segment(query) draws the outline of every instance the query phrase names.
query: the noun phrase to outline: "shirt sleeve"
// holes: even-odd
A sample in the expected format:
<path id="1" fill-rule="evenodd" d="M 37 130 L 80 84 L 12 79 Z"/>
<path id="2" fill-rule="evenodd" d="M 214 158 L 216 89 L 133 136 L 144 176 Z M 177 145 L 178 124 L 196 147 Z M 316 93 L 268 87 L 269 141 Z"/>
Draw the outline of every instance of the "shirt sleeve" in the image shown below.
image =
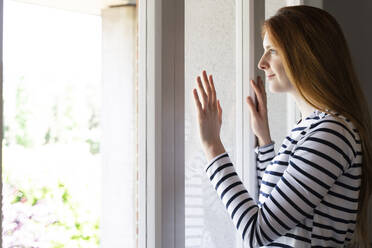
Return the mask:
<path id="1" fill-rule="evenodd" d="M 318 206 L 337 179 L 348 167 L 355 156 L 355 152 L 351 143 L 343 130 L 331 123 L 325 127 L 320 126 L 308 136 L 299 142 L 290 157 L 288 167 L 264 204 L 258 206 L 244 186 L 235 169 L 227 153 L 222 154 L 213 159 L 206 167 L 206 173 L 226 208 L 234 224 L 245 243 L 253 247 L 267 245 L 288 232 L 306 217 L 311 218 L 310 214 Z"/>
<path id="2" fill-rule="evenodd" d="M 275 157 L 274 142 L 264 146 L 258 147 L 255 148 L 256 158 L 256 165 L 257 175 L 258 189 L 260 189 L 262 179 L 263 175 L 264 174 L 267 167 L 274 158 Z"/>

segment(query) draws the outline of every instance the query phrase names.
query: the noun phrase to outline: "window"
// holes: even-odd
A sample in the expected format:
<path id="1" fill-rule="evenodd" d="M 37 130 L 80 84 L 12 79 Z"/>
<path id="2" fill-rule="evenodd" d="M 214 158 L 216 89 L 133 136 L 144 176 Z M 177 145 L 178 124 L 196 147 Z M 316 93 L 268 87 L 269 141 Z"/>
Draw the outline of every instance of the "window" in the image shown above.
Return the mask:
<path id="1" fill-rule="evenodd" d="M 236 44 L 236 0 L 223 1 L 218 4 L 212 1 L 202 1 L 193 0 L 185 2 L 185 247 L 215 248 L 220 247 L 236 247 L 235 229 L 224 207 L 205 174 L 204 168 L 207 162 L 201 146 L 197 124 L 196 113 L 191 89 L 196 88 L 196 77 L 201 75 L 202 70 L 206 70 L 208 74 L 213 74 L 215 85 L 223 110 L 223 123 L 221 133 L 223 142 L 225 147 L 235 161 L 236 143 L 235 139 L 236 125 L 236 94 L 236 58 L 235 54 Z"/>
<path id="2" fill-rule="evenodd" d="M 103 133 L 102 140 L 102 226 L 101 230 L 102 236 L 101 247 L 138 247 L 138 195 L 138 120 L 137 76 L 137 8 L 135 4 L 114 6 L 103 9 L 101 13 L 102 19 L 102 96 L 103 103 L 102 120 Z"/>
<path id="3" fill-rule="evenodd" d="M 91 2 L 85 5 L 80 2 L 55 1 L 41 4 L 36 0 L 27 4 L 11 0 L 5 0 L 4 41 L 4 79 L 1 85 L 4 89 L 4 110 L 1 114 L 4 119 L 4 132 L 2 154 L 3 215 L 3 247 L 13 245 L 29 247 L 36 245 L 48 247 L 140 247 L 138 224 L 140 220 L 138 196 L 139 184 L 138 150 L 137 46 L 137 9 L 134 3 L 117 6 L 108 6 Z"/>
<path id="4" fill-rule="evenodd" d="M 256 178 L 254 162 L 255 156 L 253 152 L 254 138 L 249 127 L 249 118 L 245 98 L 250 93 L 249 84 L 249 79 L 257 75 L 257 65 L 262 46 L 258 46 L 260 38 L 259 23 L 263 20 L 264 6 L 262 2 L 252 2 L 232 0 L 217 4 L 210 2 L 187 1 L 185 12 L 185 52 L 185 132 L 185 211 L 185 247 L 242 247 L 242 242 L 226 210 L 206 176 L 204 168 L 207 163 L 200 144 L 193 99 L 191 93 L 192 88 L 196 87 L 195 82 L 196 76 L 201 74 L 202 69 L 206 69 L 208 74 L 213 74 L 216 88 L 223 110 L 223 123 L 221 131 L 222 141 L 233 162 L 240 176 L 254 197 L 256 190 Z"/>
<path id="5" fill-rule="evenodd" d="M 4 124 L 2 150 L 3 239 L 2 247 L 26 247 L 37 246 L 52 247 L 71 246 L 98 247 L 100 242 L 101 196 L 101 118 L 100 78 L 101 72 L 101 18 L 97 16 L 6 0 L 4 19 L 4 64 L 3 93 L 4 105 L 3 112 Z"/>

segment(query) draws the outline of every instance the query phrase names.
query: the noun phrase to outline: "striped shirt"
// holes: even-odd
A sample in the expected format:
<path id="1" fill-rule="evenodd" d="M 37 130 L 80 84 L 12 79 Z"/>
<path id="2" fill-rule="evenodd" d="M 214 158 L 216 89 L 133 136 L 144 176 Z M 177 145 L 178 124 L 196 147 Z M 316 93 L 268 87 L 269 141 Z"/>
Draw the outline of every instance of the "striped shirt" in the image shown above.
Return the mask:
<path id="1" fill-rule="evenodd" d="M 361 181 L 361 170 L 362 156 L 360 138 L 352 122 L 340 115 L 332 115 L 316 110 L 309 116 L 297 124 L 291 131 L 290 135 L 286 137 L 277 155 L 274 151 L 274 144 L 256 148 L 257 162 L 257 173 L 259 193 L 259 203 L 255 202 L 240 180 L 227 153 L 220 154 L 209 162 L 206 166 L 206 173 L 226 208 L 233 222 L 245 243 L 252 247 L 342 247 L 350 241 L 355 228 L 358 206 L 358 199 Z"/>

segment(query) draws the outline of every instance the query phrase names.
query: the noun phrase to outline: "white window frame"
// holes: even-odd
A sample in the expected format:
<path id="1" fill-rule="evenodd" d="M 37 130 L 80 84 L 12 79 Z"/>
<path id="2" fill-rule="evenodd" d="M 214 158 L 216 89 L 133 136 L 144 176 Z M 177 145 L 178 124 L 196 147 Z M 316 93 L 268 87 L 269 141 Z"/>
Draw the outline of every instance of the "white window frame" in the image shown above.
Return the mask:
<path id="1" fill-rule="evenodd" d="M 135 83 L 136 55 L 136 23 L 137 7 L 133 4 L 119 5 L 101 9 L 102 29 L 102 90 L 101 94 L 103 107 L 101 123 L 102 130 L 101 143 L 102 169 L 101 174 L 102 184 L 100 232 L 100 247 L 108 247 L 135 246 L 136 242 L 136 173 L 136 140 L 136 133 L 137 127 L 133 117 L 136 109 Z M 112 105 L 120 106 L 120 111 Z"/>
<path id="2" fill-rule="evenodd" d="M 2 130 L 3 130 L 3 112 L 4 114 L 3 107 L 3 0 L 0 0 L 0 114 L 1 112 L 0 119 L 0 130 Z M 0 207 L 1 205 L 0 212 L 0 244 L 2 244 L 3 222 L 3 216 L 2 205 L 3 199 L 2 195 L 3 189 L 2 184 L 3 186 L 2 177 L 2 167 L 1 165 L 0 167 L 0 193 L 1 191 L 0 198 Z M 0 160 L 0 164 L 2 165 L 3 163 L 2 149 L 1 147 Z M 3 138 L 3 132 L 1 131 L 0 134 L 0 139 L 2 142 Z"/>
<path id="3" fill-rule="evenodd" d="M 139 89 L 139 211 L 139 248 L 163 248 L 184 247 L 185 242 L 184 233 L 184 104 L 184 0 L 161 0 L 151 1 L 143 0 L 138 3 L 139 15 Z"/>
<path id="4" fill-rule="evenodd" d="M 257 200 L 257 174 L 256 172 L 254 147 L 256 146 L 256 139 L 251 129 L 249 109 L 245 99 L 247 95 L 254 96 L 253 90 L 250 86 L 250 80 L 255 79 L 259 75 L 264 79 L 264 74 L 258 70 L 257 65 L 261 57 L 263 52 L 261 34 L 261 25 L 264 21 L 265 5 L 264 1 L 244 0 L 236 0 L 236 24 L 237 28 L 236 33 L 236 77 L 237 81 L 236 92 L 236 121 L 237 159 L 236 163 L 243 177 L 243 181 L 253 198 Z"/>
<path id="5" fill-rule="evenodd" d="M 250 116 L 248 107 L 245 100 L 247 95 L 254 96 L 254 92 L 250 85 L 251 78 L 255 80 L 259 74 L 264 79 L 263 72 L 258 70 L 257 65 L 262 55 L 263 51 L 261 35 L 261 29 L 265 16 L 265 1 L 243 0 L 236 0 L 236 116 L 236 165 L 237 171 L 251 196 L 257 201 L 257 193 L 258 195 L 257 182 L 256 159 L 254 148 L 256 145 L 256 138 L 250 127 Z M 244 247 L 241 237 L 237 231 L 236 238 L 238 247 Z"/>

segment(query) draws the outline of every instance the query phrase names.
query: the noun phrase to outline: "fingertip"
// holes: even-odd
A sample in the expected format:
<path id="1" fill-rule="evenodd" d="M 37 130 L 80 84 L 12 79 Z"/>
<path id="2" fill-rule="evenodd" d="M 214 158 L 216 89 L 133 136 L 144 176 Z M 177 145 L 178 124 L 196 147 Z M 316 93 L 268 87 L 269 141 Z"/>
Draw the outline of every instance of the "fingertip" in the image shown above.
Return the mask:
<path id="1" fill-rule="evenodd" d="M 194 87 L 193 92 L 194 97 L 198 97 L 198 94 L 196 89 Z"/>

